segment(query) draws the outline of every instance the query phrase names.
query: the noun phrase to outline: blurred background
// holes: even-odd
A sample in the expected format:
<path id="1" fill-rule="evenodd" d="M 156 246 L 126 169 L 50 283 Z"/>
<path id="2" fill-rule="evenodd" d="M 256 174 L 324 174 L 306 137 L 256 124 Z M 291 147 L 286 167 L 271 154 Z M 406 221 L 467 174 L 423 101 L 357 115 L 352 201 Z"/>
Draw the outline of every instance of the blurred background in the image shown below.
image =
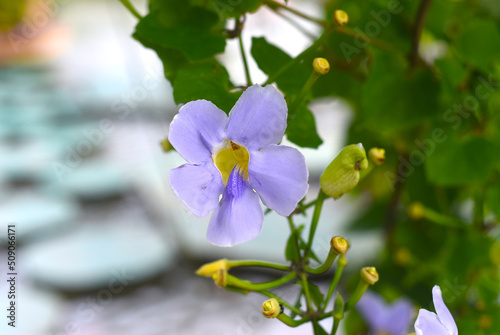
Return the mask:
<path id="1" fill-rule="evenodd" d="M 264 319 L 260 312 L 263 297 L 255 295 L 243 296 L 220 290 L 209 280 L 195 276 L 194 272 L 202 263 L 220 258 L 258 258 L 283 262 L 288 229 L 286 220 L 272 213 L 265 217 L 263 233 L 253 241 L 230 249 L 211 246 L 205 238 L 208 219 L 195 218 L 173 194 L 168 183 L 168 171 L 184 162 L 176 152 L 163 153 L 159 143 L 167 137 L 169 124 L 178 109 L 172 97 L 172 88 L 164 77 L 162 65 L 156 54 L 130 37 L 138 21 L 116 0 L 31 0 L 20 10 L 19 23 L 9 27 L 8 6 L 19 6 L 17 2 L 3 1 L 0 15 L 5 29 L 0 35 L 0 256 L 0 283 L 1 334 L 37 335 L 180 334 L 311 334 L 309 325 L 290 329 L 276 321 Z M 326 255 L 332 235 L 343 235 L 351 241 L 350 260 L 354 272 L 370 263 L 382 245 L 381 232 L 346 232 L 345 224 L 362 214 L 371 197 L 361 195 L 355 199 L 347 197 L 335 202 L 330 198 L 326 203 L 315 242 L 317 255 Z M 348 105 L 335 97 L 315 100 L 311 106 L 323 144 L 317 150 L 302 149 L 310 168 L 311 196 L 317 195 L 319 174 L 346 143 L 347 130 L 354 115 Z M 292 56 L 296 56 L 311 43 L 309 38 L 267 8 L 263 8 L 247 18 L 244 39 L 248 48 L 252 37 L 266 35 L 267 40 L 279 46 Z M 7 225 L 16 225 L 17 324 L 15 329 L 8 326 L 4 316 L 7 303 Z M 235 85 L 245 84 L 236 40 L 228 40 L 225 54 L 218 59 L 226 66 Z M 293 5 L 311 16 L 325 16 L 321 3 L 296 0 Z M 267 78 L 251 59 L 250 68 L 255 82 L 263 82 Z M 298 22 L 314 37 L 322 33 L 317 26 L 299 18 Z M 275 273 L 241 273 L 257 281 L 270 279 Z M 331 279 L 329 273 L 317 283 L 326 288 Z M 298 292 L 289 287 L 284 296 L 292 300 Z M 143 0 L 133 2 L 145 14 L 147 5 Z M 309 214 L 300 223 L 309 222 Z"/>

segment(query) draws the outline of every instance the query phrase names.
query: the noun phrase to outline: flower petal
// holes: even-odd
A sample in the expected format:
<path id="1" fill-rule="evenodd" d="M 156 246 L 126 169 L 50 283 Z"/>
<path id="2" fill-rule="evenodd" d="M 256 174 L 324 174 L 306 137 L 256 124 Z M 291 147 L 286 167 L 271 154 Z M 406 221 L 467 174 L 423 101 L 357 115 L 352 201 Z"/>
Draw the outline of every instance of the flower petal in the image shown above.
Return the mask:
<path id="1" fill-rule="evenodd" d="M 205 216 L 219 204 L 219 196 L 223 191 L 224 187 L 220 173 L 211 161 L 200 165 L 185 164 L 171 170 L 169 174 L 170 185 L 176 195 L 196 216 L 201 217 Z"/>
<path id="2" fill-rule="evenodd" d="M 440 321 L 448 330 L 450 335 L 458 335 L 458 330 L 456 324 L 449 310 L 445 304 L 443 300 L 441 291 L 439 286 L 434 286 L 432 291 L 433 297 L 434 306 L 436 310 L 438 317 Z"/>
<path id="3" fill-rule="evenodd" d="M 446 329 L 440 322 L 436 314 L 428 311 L 424 309 L 420 309 L 417 319 L 414 325 L 416 333 L 416 335 L 450 335 Z"/>
<path id="4" fill-rule="evenodd" d="M 238 166 L 236 166 L 231 173 L 225 190 L 221 202 L 212 215 L 207 234 L 207 238 L 210 243 L 220 246 L 233 246 L 250 240 L 258 236 L 262 229 L 263 213 L 258 196 L 243 179 L 238 170 Z"/>
<path id="5" fill-rule="evenodd" d="M 224 139 L 225 135 L 224 133 L 227 122 L 227 118 L 226 114 L 212 103 L 205 100 L 196 100 L 188 103 L 181 108 L 179 112 L 174 118 L 170 126 L 168 138 L 173 147 L 177 150 L 182 157 L 191 163 L 203 163 L 211 160 L 211 152 L 213 147 L 220 144 Z"/>
<path id="6" fill-rule="evenodd" d="M 366 291 L 356 305 L 356 308 L 366 322 L 370 329 L 376 333 L 378 331 L 383 330 L 385 325 L 387 304 L 380 296 L 370 291 Z"/>
<path id="7" fill-rule="evenodd" d="M 385 325 L 385 329 L 389 331 L 391 334 L 398 335 L 404 335 L 408 334 L 408 328 L 410 324 L 412 315 L 413 305 L 406 299 L 402 298 L 392 303 L 388 310 L 388 314 Z"/>
<path id="8" fill-rule="evenodd" d="M 251 150 L 259 150 L 270 144 L 278 144 L 284 135 L 287 123 L 287 106 L 283 96 L 277 89 L 270 85 L 263 87 L 257 84 L 248 88 L 241 96 L 230 112 L 227 127 L 227 135 L 230 140 Z"/>
<path id="9" fill-rule="evenodd" d="M 264 204 L 281 215 L 288 216 L 295 209 L 297 204 L 306 194 L 308 187 L 308 171 L 306 165 L 304 156 L 297 150 L 290 147 L 274 145 L 270 145 L 261 151 L 254 151 L 250 153 L 249 170 L 249 183 L 259 194 Z"/>

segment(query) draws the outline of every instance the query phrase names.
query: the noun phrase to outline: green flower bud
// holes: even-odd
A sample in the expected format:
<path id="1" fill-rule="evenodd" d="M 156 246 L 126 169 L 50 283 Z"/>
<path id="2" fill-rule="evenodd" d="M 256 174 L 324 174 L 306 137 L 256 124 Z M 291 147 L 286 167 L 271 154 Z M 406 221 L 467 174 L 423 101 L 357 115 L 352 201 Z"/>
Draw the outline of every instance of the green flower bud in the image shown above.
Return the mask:
<path id="1" fill-rule="evenodd" d="M 330 164 L 325 170 L 320 178 L 320 183 L 321 187 L 326 194 L 336 199 L 340 198 L 344 194 L 352 190 L 357 184 L 360 178 L 360 170 L 365 170 L 368 166 L 368 162 L 365 151 L 361 144 L 356 145 L 354 144 L 344 148 Z"/>
<path id="2" fill-rule="evenodd" d="M 374 164 L 379 165 L 383 164 L 385 160 L 385 149 L 375 148 L 371 148 L 368 153 L 368 155 L 370 159 Z"/>
<path id="3" fill-rule="evenodd" d="M 340 293 L 337 292 L 337 296 L 335 300 L 334 305 L 333 315 L 334 319 L 339 320 L 343 319 L 344 315 L 344 300 Z"/>

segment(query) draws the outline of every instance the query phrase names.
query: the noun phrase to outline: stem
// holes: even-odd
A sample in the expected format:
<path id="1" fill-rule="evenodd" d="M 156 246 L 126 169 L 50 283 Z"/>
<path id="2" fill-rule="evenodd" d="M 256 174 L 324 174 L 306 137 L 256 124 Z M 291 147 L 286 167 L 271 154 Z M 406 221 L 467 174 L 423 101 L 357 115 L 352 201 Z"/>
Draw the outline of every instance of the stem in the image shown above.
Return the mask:
<path id="1" fill-rule="evenodd" d="M 337 268 L 335 272 L 334 278 L 333 278 L 328 291 L 325 301 L 324 300 L 323 311 L 327 306 L 329 301 L 334 292 L 337 285 L 340 280 L 342 273 L 346 263 L 344 259 L 345 257 L 344 255 L 340 255 L 338 263 L 337 261 Z"/>
<path id="2" fill-rule="evenodd" d="M 326 27 L 330 24 L 328 21 L 315 18 L 308 15 L 290 7 L 274 1 L 270 0 L 262 0 L 262 2 L 272 9 L 280 8 L 284 10 L 288 11 L 300 17 L 310 21 L 318 24 L 324 27 Z"/>
<path id="3" fill-rule="evenodd" d="M 379 48 L 387 51 L 396 53 L 400 53 L 400 51 L 396 48 L 389 44 L 381 40 L 376 38 L 368 37 L 366 35 L 360 34 L 354 30 L 348 27 L 344 26 L 336 26 L 333 30 L 338 33 L 348 36 L 355 37 L 360 37 L 364 41 L 370 43 L 370 44 Z"/>
<path id="4" fill-rule="evenodd" d="M 306 317 L 300 320 L 294 320 L 287 315 L 283 313 L 282 313 L 278 315 L 277 319 L 279 320 L 290 327 L 296 327 L 310 320 Z"/>
<path id="5" fill-rule="evenodd" d="M 295 28 L 306 36 L 312 40 L 315 40 L 317 36 L 314 35 L 306 30 L 298 23 L 291 18 L 283 14 L 276 9 L 277 8 L 270 7 L 271 10 L 277 15 L 286 21 Z"/>
<path id="6" fill-rule="evenodd" d="M 237 267 L 259 267 L 270 268 L 283 271 L 290 271 L 290 266 L 268 262 L 253 260 L 228 260 L 227 263 L 228 267 L 232 268 Z"/>
<path id="7" fill-rule="evenodd" d="M 422 0 L 419 7 L 415 23 L 413 28 L 412 35 L 412 46 L 410 56 L 410 63 L 412 68 L 415 67 L 419 58 L 419 47 L 421 36 L 422 31 L 425 25 L 426 18 L 431 4 L 432 0 Z"/>
<path id="8" fill-rule="evenodd" d="M 320 189 L 318 196 L 316 200 L 315 207 L 311 224 L 308 242 L 306 246 L 305 251 L 304 258 L 308 258 L 307 257 L 311 248 L 315 233 L 318 223 L 323 204 L 324 201 L 327 197 L 327 195 Z"/>
<path id="9" fill-rule="evenodd" d="M 297 276 L 296 272 L 292 272 L 278 279 L 271 281 L 260 283 L 253 283 L 249 281 L 240 279 L 229 274 L 227 274 L 226 283 L 228 286 L 232 286 L 240 288 L 245 290 L 252 291 L 259 291 L 271 289 L 284 284 L 296 278 Z"/>
<path id="10" fill-rule="evenodd" d="M 321 36 L 310 46 L 297 56 L 284 65 L 273 74 L 269 76 L 268 80 L 265 82 L 263 86 L 270 84 L 283 73 L 291 67 L 302 60 L 302 58 L 310 52 L 315 50 L 318 46 L 322 44 L 327 35 L 334 29 L 330 28 L 325 30 Z"/>
<path id="11" fill-rule="evenodd" d="M 252 81 L 250 75 L 248 64 L 244 49 L 241 33 L 238 36 L 240 49 L 244 66 L 245 74 L 246 76 L 247 86 L 251 86 L 252 85 Z"/>
<path id="12" fill-rule="evenodd" d="M 347 312 L 352 309 L 362 296 L 369 286 L 369 284 L 362 279 L 360 279 L 359 283 L 350 299 L 346 302 L 344 310 L 344 312 Z"/>
<path id="13" fill-rule="evenodd" d="M 288 109 L 288 113 L 289 117 L 294 115 L 295 111 L 302 102 L 307 93 L 308 92 L 309 92 L 312 86 L 320 76 L 314 69 L 311 74 L 302 88 L 299 94 L 291 104 L 290 108 Z"/>
<path id="14" fill-rule="evenodd" d="M 293 218 L 290 216 L 287 218 L 289 223 L 291 232 L 291 236 L 293 236 L 293 239 L 295 246 L 294 250 L 295 248 L 294 262 L 297 263 L 300 261 L 300 252 L 297 235 L 295 227 L 293 222 Z"/>
<path id="15" fill-rule="evenodd" d="M 263 290 L 261 291 L 257 291 L 257 293 L 259 293 L 270 298 L 272 298 L 276 299 L 279 303 L 283 305 L 289 309 L 293 312 L 298 315 L 302 315 L 302 311 L 300 309 L 296 308 L 280 298 L 271 292 L 267 290 Z"/>
<path id="16" fill-rule="evenodd" d="M 331 266 L 339 254 L 331 247 L 329 253 L 325 262 L 318 267 L 316 268 L 311 268 L 309 265 L 305 266 L 305 271 L 310 273 L 313 274 L 321 274 L 325 272 L 330 269 Z"/>
<path id="17" fill-rule="evenodd" d="M 335 335 L 339 326 L 341 319 L 334 319 L 333 327 L 332 328 L 331 335 Z"/>
<path id="18" fill-rule="evenodd" d="M 139 13 L 134 7 L 129 0 L 119 0 L 129 11 L 132 15 L 134 15 L 137 19 L 141 20 L 143 17 L 143 16 L 139 14 Z"/>
<path id="19" fill-rule="evenodd" d="M 307 278 L 305 273 L 301 273 L 301 277 L 302 285 L 304 289 L 307 305 L 308 311 L 311 312 L 312 310 L 311 299 L 308 284 Z"/>

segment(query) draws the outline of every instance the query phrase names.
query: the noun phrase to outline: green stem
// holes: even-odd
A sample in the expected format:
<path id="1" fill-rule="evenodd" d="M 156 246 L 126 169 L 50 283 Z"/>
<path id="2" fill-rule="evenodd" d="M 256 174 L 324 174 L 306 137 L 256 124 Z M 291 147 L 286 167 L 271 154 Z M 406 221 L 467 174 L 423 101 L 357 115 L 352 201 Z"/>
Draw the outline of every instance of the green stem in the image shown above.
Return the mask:
<path id="1" fill-rule="evenodd" d="M 139 13 L 134 7 L 129 0 L 119 0 L 129 11 L 132 15 L 134 15 L 137 19 L 141 20 L 143 17 Z"/>
<path id="2" fill-rule="evenodd" d="M 308 93 L 313 85 L 319 77 L 320 76 L 314 69 L 311 74 L 302 88 L 299 94 L 294 100 L 291 104 L 288 110 L 288 115 L 293 117 L 295 115 L 295 111 L 302 102 L 307 93 Z"/>
<path id="3" fill-rule="evenodd" d="M 330 269 L 331 266 L 339 254 L 331 247 L 329 253 L 325 262 L 318 267 L 317 268 L 313 268 L 307 265 L 305 267 L 305 271 L 312 274 L 321 274 L 325 272 Z"/>
<path id="4" fill-rule="evenodd" d="M 446 215 L 444 215 L 426 207 L 424 208 L 423 217 L 424 217 L 432 222 L 443 226 L 457 228 L 461 229 L 466 228 L 466 225 L 460 220 L 453 217 L 450 217 Z"/>
<path id="5" fill-rule="evenodd" d="M 307 323 L 310 319 L 306 317 L 300 320 L 294 320 L 287 315 L 283 313 L 282 313 L 276 318 L 279 320 L 290 327 L 296 327 L 305 323 L 306 321 Z"/>
<path id="6" fill-rule="evenodd" d="M 360 280 L 357 287 L 356 287 L 355 291 L 345 305 L 344 312 L 347 312 L 352 309 L 362 296 L 366 290 L 369 286 L 367 282 L 362 279 L 360 279 Z"/>
<path id="7" fill-rule="evenodd" d="M 355 38 L 360 38 L 365 42 L 384 50 L 387 51 L 395 53 L 401 53 L 401 51 L 389 44 L 381 40 L 364 35 L 359 33 L 353 29 L 345 26 L 335 26 L 333 30 L 338 33 Z"/>
<path id="8" fill-rule="evenodd" d="M 321 36 L 309 47 L 296 57 L 292 59 L 287 63 L 277 70 L 274 74 L 270 75 L 268 79 L 264 84 L 264 86 L 272 83 L 283 73 L 294 65 L 299 62 L 309 53 L 315 50 L 322 44 L 324 40 L 333 29 L 334 28 L 330 28 L 325 30 Z"/>
<path id="9" fill-rule="evenodd" d="M 271 263 L 272 262 L 267 262 L 255 260 L 228 260 L 227 263 L 228 267 L 232 268 L 237 267 L 259 267 L 270 268 L 283 271 L 290 271 L 290 266 L 286 265 Z"/>
<path id="10" fill-rule="evenodd" d="M 271 281 L 260 283 L 253 283 L 249 281 L 240 279 L 229 274 L 227 274 L 226 285 L 231 286 L 237 287 L 245 290 L 252 291 L 259 291 L 271 289 L 282 285 L 296 278 L 297 276 L 296 272 L 292 272 L 278 279 Z"/>
<path id="11" fill-rule="evenodd" d="M 305 254 L 304 258 L 307 258 L 311 248 L 315 233 L 318 223 L 323 204 L 324 201 L 327 197 L 327 195 L 320 189 L 318 196 L 316 200 L 315 207 L 313 215 L 310 229 L 308 242 L 305 249 Z"/>
<path id="12" fill-rule="evenodd" d="M 344 255 L 340 255 L 338 263 L 337 261 L 337 267 L 336 271 L 329 288 L 325 301 L 324 300 L 323 311 L 327 306 L 329 301 L 335 290 L 335 289 L 339 282 L 342 275 L 343 270 L 346 264 L 345 257 Z"/>
<path id="13" fill-rule="evenodd" d="M 240 33 L 238 36 L 240 49 L 244 66 L 245 74 L 246 76 L 247 86 L 251 86 L 252 85 L 252 81 L 250 75 L 248 64 L 246 56 L 244 49 L 241 33 L 240 31 Z"/>
<path id="14" fill-rule="evenodd" d="M 306 36 L 312 40 L 315 40 L 317 36 L 314 35 L 309 32 L 303 28 L 300 24 L 289 17 L 283 14 L 275 8 L 271 7 L 270 8 L 274 13 L 286 21 L 295 28 Z"/>
<path id="15" fill-rule="evenodd" d="M 305 273 L 301 273 L 301 277 L 302 285 L 304 289 L 306 300 L 308 312 L 312 312 L 312 309 L 311 298 L 308 285 L 308 281 Z"/>
<path id="16" fill-rule="evenodd" d="M 267 290 L 263 290 L 261 291 L 257 291 L 257 293 L 259 293 L 270 298 L 272 298 L 276 299 L 279 303 L 283 305 L 295 313 L 295 314 L 300 315 L 302 314 L 302 311 L 299 309 L 291 305 L 277 296 L 271 292 Z"/>
<path id="17" fill-rule="evenodd" d="M 300 260 L 300 251 L 298 241 L 297 234 L 294 223 L 293 222 L 293 218 L 290 216 L 287 218 L 289 223 L 291 232 L 291 236 L 293 236 L 293 241 L 295 246 L 294 251 L 295 249 L 294 256 L 294 263 L 296 263 L 297 264 Z"/>
<path id="18" fill-rule="evenodd" d="M 310 21 L 318 24 L 324 27 L 326 27 L 330 24 L 328 21 L 315 18 L 308 15 L 290 7 L 274 1 L 270 0 L 262 0 L 262 2 L 272 9 L 280 8 L 284 10 L 288 11 L 300 17 Z"/>
<path id="19" fill-rule="evenodd" d="M 332 328 L 331 335 L 335 335 L 338 329 L 341 319 L 334 319 L 333 327 Z"/>

